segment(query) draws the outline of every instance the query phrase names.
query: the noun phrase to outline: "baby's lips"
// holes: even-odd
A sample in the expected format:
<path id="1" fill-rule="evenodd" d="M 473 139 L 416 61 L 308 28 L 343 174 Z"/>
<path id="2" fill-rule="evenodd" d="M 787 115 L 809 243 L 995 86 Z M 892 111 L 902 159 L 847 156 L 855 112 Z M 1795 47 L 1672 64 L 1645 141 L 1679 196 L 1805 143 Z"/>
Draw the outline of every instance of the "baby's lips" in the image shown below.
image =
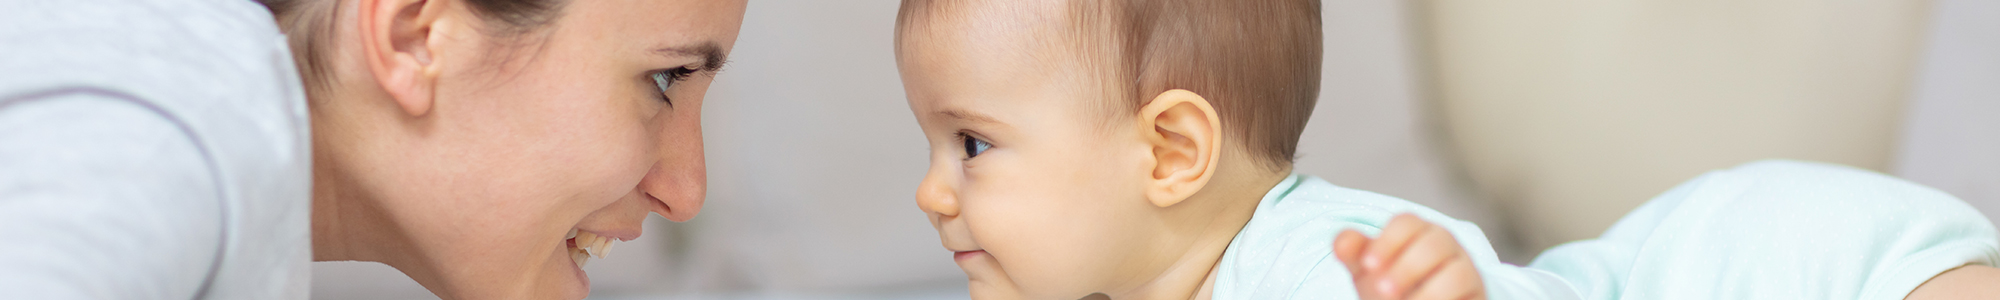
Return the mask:
<path id="1" fill-rule="evenodd" d="M 984 250 L 970 250 L 968 251 L 954 251 L 954 260 L 963 260 L 972 258 L 979 255 L 988 255 Z"/>

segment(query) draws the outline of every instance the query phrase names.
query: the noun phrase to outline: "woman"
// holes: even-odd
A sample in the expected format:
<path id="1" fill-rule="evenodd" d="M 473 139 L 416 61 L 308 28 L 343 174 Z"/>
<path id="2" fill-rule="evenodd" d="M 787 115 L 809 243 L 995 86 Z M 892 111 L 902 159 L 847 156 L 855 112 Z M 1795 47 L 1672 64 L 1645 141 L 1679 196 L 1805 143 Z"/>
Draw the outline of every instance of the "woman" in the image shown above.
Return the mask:
<path id="1" fill-rule="evenodd" d="M 0 79 L 0 189 L 0 237 L 27 242 L 0 247 L 0 298 L 243 299 L 304 298 L 308 249 L 312 260 L 358 260 L 388 263 L 446 299 L 581 298 L 589 292 L 577 247 L 596 255 L 609 247 L 591 236 L 624 241 L 639 237 L 641 222 L 648 211 L 682 222 L 699 212 L 705 182 L 698 119 L 704 91 L 735 40 L 745 5 L 740 1 L 376 0 L 264 0 L 268 13 L 244 1 L 82 1 L 32 4 L 0 14 L 4 74 Z"/>

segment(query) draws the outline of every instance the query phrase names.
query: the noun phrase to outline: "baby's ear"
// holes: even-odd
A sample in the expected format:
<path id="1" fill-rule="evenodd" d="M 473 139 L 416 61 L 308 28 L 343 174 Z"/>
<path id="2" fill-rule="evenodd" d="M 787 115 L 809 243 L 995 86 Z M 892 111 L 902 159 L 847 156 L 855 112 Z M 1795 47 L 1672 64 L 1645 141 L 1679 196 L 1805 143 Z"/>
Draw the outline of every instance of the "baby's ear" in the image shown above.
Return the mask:
<path id="1" fill-rule="evenodd" d="M 1151 176 L 1148 181 L 1146 196 L 1151 203 L 1159 207 L 1173 206 L 1190 197 L 1204 187 L 1214 174 L 1221 155 L 1222 144 L 1221 125 L 1215 110 L 1205 98 L 1191 91 L 1176 89 L 1161 93 L 1139 110 L 1138 120 L 1149 130 L 1142 133 L 1151 147 Z"/>

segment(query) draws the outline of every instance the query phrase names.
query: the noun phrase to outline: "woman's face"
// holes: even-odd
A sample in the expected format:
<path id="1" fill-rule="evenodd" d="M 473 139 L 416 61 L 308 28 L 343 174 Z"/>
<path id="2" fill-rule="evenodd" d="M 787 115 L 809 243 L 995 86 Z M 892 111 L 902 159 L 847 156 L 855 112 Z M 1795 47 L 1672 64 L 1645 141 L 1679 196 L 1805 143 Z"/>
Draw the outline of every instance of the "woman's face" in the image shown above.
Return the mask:
<path id="1" fill-rule="evenodd" d="M 408 249 L 391 249 L 411 258 L 388 262 L 446 298 L 580 298 L 588 293 L 588 280 L 572 257 L 568 235 L 573 229 L 620 240 L 638 239 L 645 214 L 653 211 L 678 222 L 692 218 L 701 206 L 705 182 L 699 114 L 714 72 L 734 43 L 745 7 L 743 1 L 679 0 L 578 0 L 567 3 L 552 22 L 520 36 L 494 36 L 466 23 L 481 21 L 469 12 L 444 14 L 426 43 L 435 65 L 434 103 L 427 114 L 406 118 L 398 130 L 411 136 L 407 143 L 387 142 L 374 165 L 385 170 L 356 172 L 380 176 L 354 176 L 375 195 L 387 220 L 342 220 L 393 223 Z M 467 10 L 462 2 L 444 9 Z"/>

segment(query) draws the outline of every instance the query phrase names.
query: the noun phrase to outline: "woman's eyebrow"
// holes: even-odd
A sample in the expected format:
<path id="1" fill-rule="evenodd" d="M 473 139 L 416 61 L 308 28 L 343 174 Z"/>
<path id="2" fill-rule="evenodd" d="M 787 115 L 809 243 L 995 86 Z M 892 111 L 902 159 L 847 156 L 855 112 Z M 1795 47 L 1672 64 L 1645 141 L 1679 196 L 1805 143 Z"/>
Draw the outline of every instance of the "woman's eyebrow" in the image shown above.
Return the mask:
<path id="1" fill-rule="evenodd" d="M 652 52 L 656 54 L 673 57 L 699 57 L 702 61 L 701 71 L 710 72 L 716 72 L 721 70 L 728 62 L 726 53 L 714 42 L 700 42 L 702 43 L 691 45 L 669 46 L 653 49 Z"/>

